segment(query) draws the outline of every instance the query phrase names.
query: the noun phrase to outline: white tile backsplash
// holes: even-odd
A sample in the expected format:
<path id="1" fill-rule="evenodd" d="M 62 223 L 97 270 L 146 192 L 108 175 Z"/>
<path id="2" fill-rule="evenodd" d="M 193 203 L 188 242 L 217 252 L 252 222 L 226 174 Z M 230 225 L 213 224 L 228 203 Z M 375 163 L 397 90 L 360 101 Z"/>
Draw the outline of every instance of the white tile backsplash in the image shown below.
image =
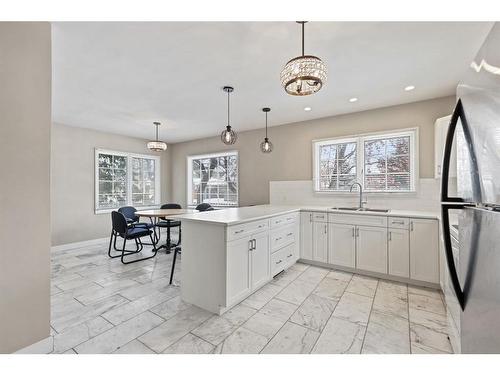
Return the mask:
<path id="1" fill-rule="evenodd" d="M 323 205 L 328 207 L 339 206 L 354 206 L 358 205 L 358 194 L 353 192 L 352 194 L 344 193 L 345 194 L 316 193 L 313 190 L 313 184 L 312 180 L 300 180 L 296 181 L 270 181 L 270 204 L 283 205 Z M 438 212 L 440 207 L 440 179 L 423 178 L 418 181 L 417 193 L 407 193 L 409 194 L 371 193 L 365 194 L 364 197 L 367 201 L 366 207 L 377 208 L 383 208 L 403 210 L 412 210 Z M 450 186 L 450 192 L 455 191 L 454 186 Z"/>

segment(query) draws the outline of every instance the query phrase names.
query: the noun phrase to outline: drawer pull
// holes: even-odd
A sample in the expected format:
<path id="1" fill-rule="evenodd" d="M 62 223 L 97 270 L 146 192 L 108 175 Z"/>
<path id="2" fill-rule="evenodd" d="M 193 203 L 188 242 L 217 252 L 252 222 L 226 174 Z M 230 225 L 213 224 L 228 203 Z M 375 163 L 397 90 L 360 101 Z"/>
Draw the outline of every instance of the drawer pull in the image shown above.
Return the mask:
<path id="1" fill-rule="evenodd" d="M 405 224 L 404 221 L 400 220 L 392 220 L 392 223 L 395 224 L 399 224 L 403 225 Z"/>
<path id="2" fill-rule="evenodd" d="M 240 229 L 242 230 L 238 230 L 233 233 L 238 234 L 244 232 L 244 229 Z"/>
<path id="3" fill-rule="evenodd" d="M 276 239 L 275 237 L 275 241 L 279 241 L 283 238 L 281 237 L 277 237 Z"/>
<path id="4" fill-rule="evenodd" d="M 259 225 L 258 228 L 261 228 L 266 226 L 263 224 Z"/>
<path id="5" fill-rule="evenodd" d="M 282 220 L 277 220 L 276 219 L 275 224 L 278 224 L 282 222 Z"/>
<path id="6" fill-rule="evenodd" d="M 292 236 L 293 234 L 293 232 L 291 232 L 286 235 L 288 236 Z"/>
<path id="7" fill-rule="evenodd" d="M 276 265 L 280 264 L 282 261 L 283 260 L 280 260 L 276 262 Z"/>
<path id="8" fill-rule="evenodd" d="M 293 254 L 290 254 L 286 257 L 289 258 L 293 256 Z"/>

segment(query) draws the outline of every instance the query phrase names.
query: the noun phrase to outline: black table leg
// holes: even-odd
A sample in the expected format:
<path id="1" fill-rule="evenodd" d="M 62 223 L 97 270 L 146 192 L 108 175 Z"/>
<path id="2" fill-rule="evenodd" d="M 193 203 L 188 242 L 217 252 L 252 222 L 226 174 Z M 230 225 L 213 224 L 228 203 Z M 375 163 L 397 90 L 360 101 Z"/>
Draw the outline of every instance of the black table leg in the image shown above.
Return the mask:
<path id="1" fill-rule="evenodd" d="M 168 225 L 167 228 L 167 233 L 166 250 L 166 254 L 170 254 L 171 252 L 171 236 L 170 225 Z M 167 222 L 170 224 L 171 221 L 167 219 Z"/>

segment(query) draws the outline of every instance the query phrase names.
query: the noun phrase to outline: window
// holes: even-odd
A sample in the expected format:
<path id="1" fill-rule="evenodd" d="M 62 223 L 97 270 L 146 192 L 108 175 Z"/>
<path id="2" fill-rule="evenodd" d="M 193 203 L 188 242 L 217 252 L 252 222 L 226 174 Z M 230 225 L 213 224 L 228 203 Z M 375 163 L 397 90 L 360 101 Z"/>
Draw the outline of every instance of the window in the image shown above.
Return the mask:
<path id="1" fill-rule="evenodd" d="M 315 164 L 314 171 L 315 191 L 324 192 L 349 191 L 351 186 L 355 182 L 360 182 L 366 192 L 415 192 L 415 172 L 416 128 L 392 133 L 384 133 L 370 134 L 347 138 L 316 141 L 313 142 Z"/>
<path id="2" fill-rule="evenodd" d="M 150 207 L 160 204 L 160 161 L 159 157 L 146 155 L 141 155 L 95 149 L 95 179 L 96 183 L 95 192 L 95 212 L 107 212 L 123 206 L 130 205 L 137 207 Z"/>
<path id="3" fill-rule="evenodd" d="M 222 153 L 205 155 L 189 156 L 187 160 L 188 166 L 187 170 L 188 186 L 187 197 L 188 195 L 188 205 L 193 207 L 201 203 L 208 203 L 214 206 L 238 206 L 238 155 L 236 151 Z"/>

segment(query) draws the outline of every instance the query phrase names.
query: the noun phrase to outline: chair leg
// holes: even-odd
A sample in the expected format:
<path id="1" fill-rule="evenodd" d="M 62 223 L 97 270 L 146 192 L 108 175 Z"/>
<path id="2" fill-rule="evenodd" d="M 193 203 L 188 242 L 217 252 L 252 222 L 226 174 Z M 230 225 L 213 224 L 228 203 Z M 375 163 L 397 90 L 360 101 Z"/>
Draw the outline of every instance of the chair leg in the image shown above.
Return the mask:
<path id="1" fill-rule="evenodd" d="M 114 235 L 114 231 L 112 230 L 110 237 L 110 239 L 108 251 L 108 256 L 112 258 L 111 253 L 111 249 Z"/>
<path id="2" fill-rule="evenodd" d="M 174 271 L 175 269 L 176 259 L 178 251 L 178 248 L 175 248 L 174 251 L 173 260 L 171 270 L 171 272 L 169 284 L 171 285 L 173 280 Z"/>
<path id="3" fill-rule="evenodd" d="M 123 259 L 128 255 L 132 255 L 130 254 L 125 254 L 122 252 L 121 258 L 121 262 L 124 264 L 129 264 L 137 262 L 154 258 L 156 256 L 157 252 L 156 246 L 154 244 L 153 238 L 151 233 L 149 234 L 150 238 L 153 244 L 153 253 L 155 253 L 151 256 L 142 258 L 127 262 Z M 142 242 L 139 238 L 139 242 L 141 243 L 141 247 L 142 246 Z M 142 251 L 142 247 L 141 248 Z"/>

